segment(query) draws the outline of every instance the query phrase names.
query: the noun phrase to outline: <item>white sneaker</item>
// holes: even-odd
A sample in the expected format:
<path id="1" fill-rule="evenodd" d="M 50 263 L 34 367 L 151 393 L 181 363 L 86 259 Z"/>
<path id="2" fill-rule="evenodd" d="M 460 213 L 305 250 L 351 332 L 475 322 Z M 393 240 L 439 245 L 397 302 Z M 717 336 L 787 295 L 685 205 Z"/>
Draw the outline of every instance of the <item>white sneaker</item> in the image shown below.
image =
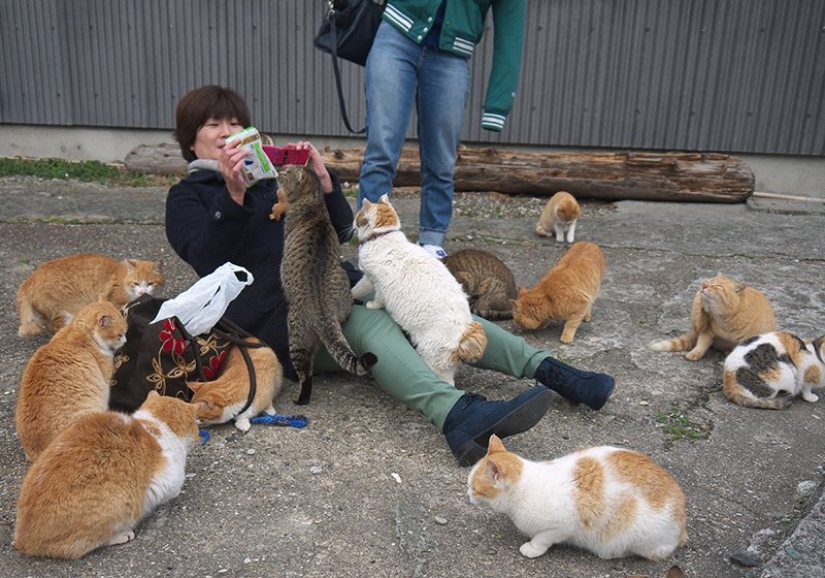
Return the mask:
<path id="1" fill-rule="evenodd" d="M 425 250 L 435 257 L 439 259 L 445 258 L 447 255 L 446 251 L 440 246 L 436 245 L 425 244 L 421 245 Z"/>

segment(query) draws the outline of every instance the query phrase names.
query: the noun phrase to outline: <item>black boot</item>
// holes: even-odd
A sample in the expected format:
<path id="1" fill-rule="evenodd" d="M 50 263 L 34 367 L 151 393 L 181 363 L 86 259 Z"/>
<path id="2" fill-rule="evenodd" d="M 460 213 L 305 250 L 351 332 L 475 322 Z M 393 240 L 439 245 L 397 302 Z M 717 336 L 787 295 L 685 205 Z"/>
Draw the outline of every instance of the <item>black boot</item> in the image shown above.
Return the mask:
<path id="1" fill-rule="evenodd" d="M 583 403 L 595 410 L 601 409 L 608 399 L 615 385 L 614 379 L 606 374 L 578 370 L 551 357 L 547 357 L 540 365 L 536 371 L 535 378 L 539 383 L 556 392 L 569 401 L 576 403 Z"/>
<path id="2" fill-rule="evenodd" d="M 552 403 L 553 396 L 547 389 L 540 387 L 532 387 L 510 401 L 489 401 L 482 396 L 474 394 L 466 394 L 459 399 L 450 411 L 444 423 L 443 431 L 449 446 L 462 467 L 473 465 L 486 454 L 489 437 L 494 434 L 501 438 L 523 432 L 534 426 L 544 415 Z"/>

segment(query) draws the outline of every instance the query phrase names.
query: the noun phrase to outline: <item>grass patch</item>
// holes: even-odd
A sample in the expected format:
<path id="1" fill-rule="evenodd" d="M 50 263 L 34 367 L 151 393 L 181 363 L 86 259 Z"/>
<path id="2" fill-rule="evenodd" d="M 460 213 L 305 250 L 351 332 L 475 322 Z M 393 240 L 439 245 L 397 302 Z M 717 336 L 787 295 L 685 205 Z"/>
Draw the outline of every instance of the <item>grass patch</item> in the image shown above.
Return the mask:
<path id="1" fill-rule="evenodd" d="M 670 448 L 675 442 L 685 440 L 692 442 L 709 438 L 712 427 L 710 424 L 698 424 L 694 422 L 684 413 L 678 410 L 673 410 L 667 413 L 660 413 L 656 414 L 656 419 L 666 437 L 665 445 Z"/>
<path id="2" fill-rule="evenodd" d="M 177 178 L 133 172 L 118 166 L 96 161 L 85 161 L 77 162 L 50 158 L 36 159 L 0 158 L 0 177 L 17 176 L 32 176 L 40 178 L 68 180 L 78 180 L 84 182 L 96 182 L 108 185 L 118 185 L 132 187 L 161 186 L 171 184 Z"/>

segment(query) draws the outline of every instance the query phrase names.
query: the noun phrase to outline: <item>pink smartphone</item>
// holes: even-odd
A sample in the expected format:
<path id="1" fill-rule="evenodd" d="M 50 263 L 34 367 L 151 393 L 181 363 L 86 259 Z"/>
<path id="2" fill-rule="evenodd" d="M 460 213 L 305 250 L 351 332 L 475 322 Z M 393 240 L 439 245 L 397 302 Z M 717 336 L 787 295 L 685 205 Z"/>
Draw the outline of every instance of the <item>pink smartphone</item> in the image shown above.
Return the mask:
<path id="1" fill-rule="evenodd" d="M 263 145 L 263 150 L 275 167 L 289 165 L 304 165 L 307 161 L 309 157 L 309 149 L 298 149 L 293 145 L 277 146 L 267 145 Z"/>

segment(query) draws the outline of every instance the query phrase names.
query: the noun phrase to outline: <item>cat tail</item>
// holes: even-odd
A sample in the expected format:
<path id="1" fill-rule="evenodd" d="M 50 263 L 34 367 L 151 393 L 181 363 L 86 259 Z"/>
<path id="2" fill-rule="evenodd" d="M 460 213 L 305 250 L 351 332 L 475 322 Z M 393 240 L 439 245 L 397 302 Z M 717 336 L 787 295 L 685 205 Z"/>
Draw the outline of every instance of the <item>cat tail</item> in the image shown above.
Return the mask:
<path id="1" fill-rule="evenodd" d="M 649 344 L 650 349 L 657 351 L 687 351 L 692 349 L 696 346 L 697 336 L 693 331 L 674 338 L 660 341 L 655 341 Z"/>
<path id="2" fill-rule="evenodd" d="M 360 356 L 356 355 L 352 350 L 347 341 L 337 322 L 324 323 L 324 328 L 321 333 L 321 340 L 327 350 L 339 366 L 346 371 L 361 376 L 366 376 L 369 372 L 369 368 L 377 362 L 377 357 L 371 352 L 366 352 Z"/>
<path id="3" fill-rule="evenodd" d="M 458 347 L 454 353 L 454 362 L 459 360 L 466 363 L 472 363 L 478 361 L 483 355 L 487 345 L 487 337 L 485 332 L 481 323 L 473 321 L 464 332 L 459 343 Z"/>
<path id="4" fill-rule="evenodd" d="M 736 378 L 736 371 L 725 370 L 723 373 L 723 390 L 724 394 L 731 402 L 744 407 L 763 409 L 783 410 L 789 408 L 792 403 L 792 396 L 788 394 L 779 395 L 767 398 L 757 397 L 746 391 Z"/>
<path id="5" fill-rule="evenodd" d="M 40 316 L 35 310 L 28 292 L 27 281 L 21 285 L 16 297 L 18 314 L 20 321 L 18 332 L 19 337 L 23 338 L 33 336 L 41 333 L 42 327 L 38 320 Z"/>

